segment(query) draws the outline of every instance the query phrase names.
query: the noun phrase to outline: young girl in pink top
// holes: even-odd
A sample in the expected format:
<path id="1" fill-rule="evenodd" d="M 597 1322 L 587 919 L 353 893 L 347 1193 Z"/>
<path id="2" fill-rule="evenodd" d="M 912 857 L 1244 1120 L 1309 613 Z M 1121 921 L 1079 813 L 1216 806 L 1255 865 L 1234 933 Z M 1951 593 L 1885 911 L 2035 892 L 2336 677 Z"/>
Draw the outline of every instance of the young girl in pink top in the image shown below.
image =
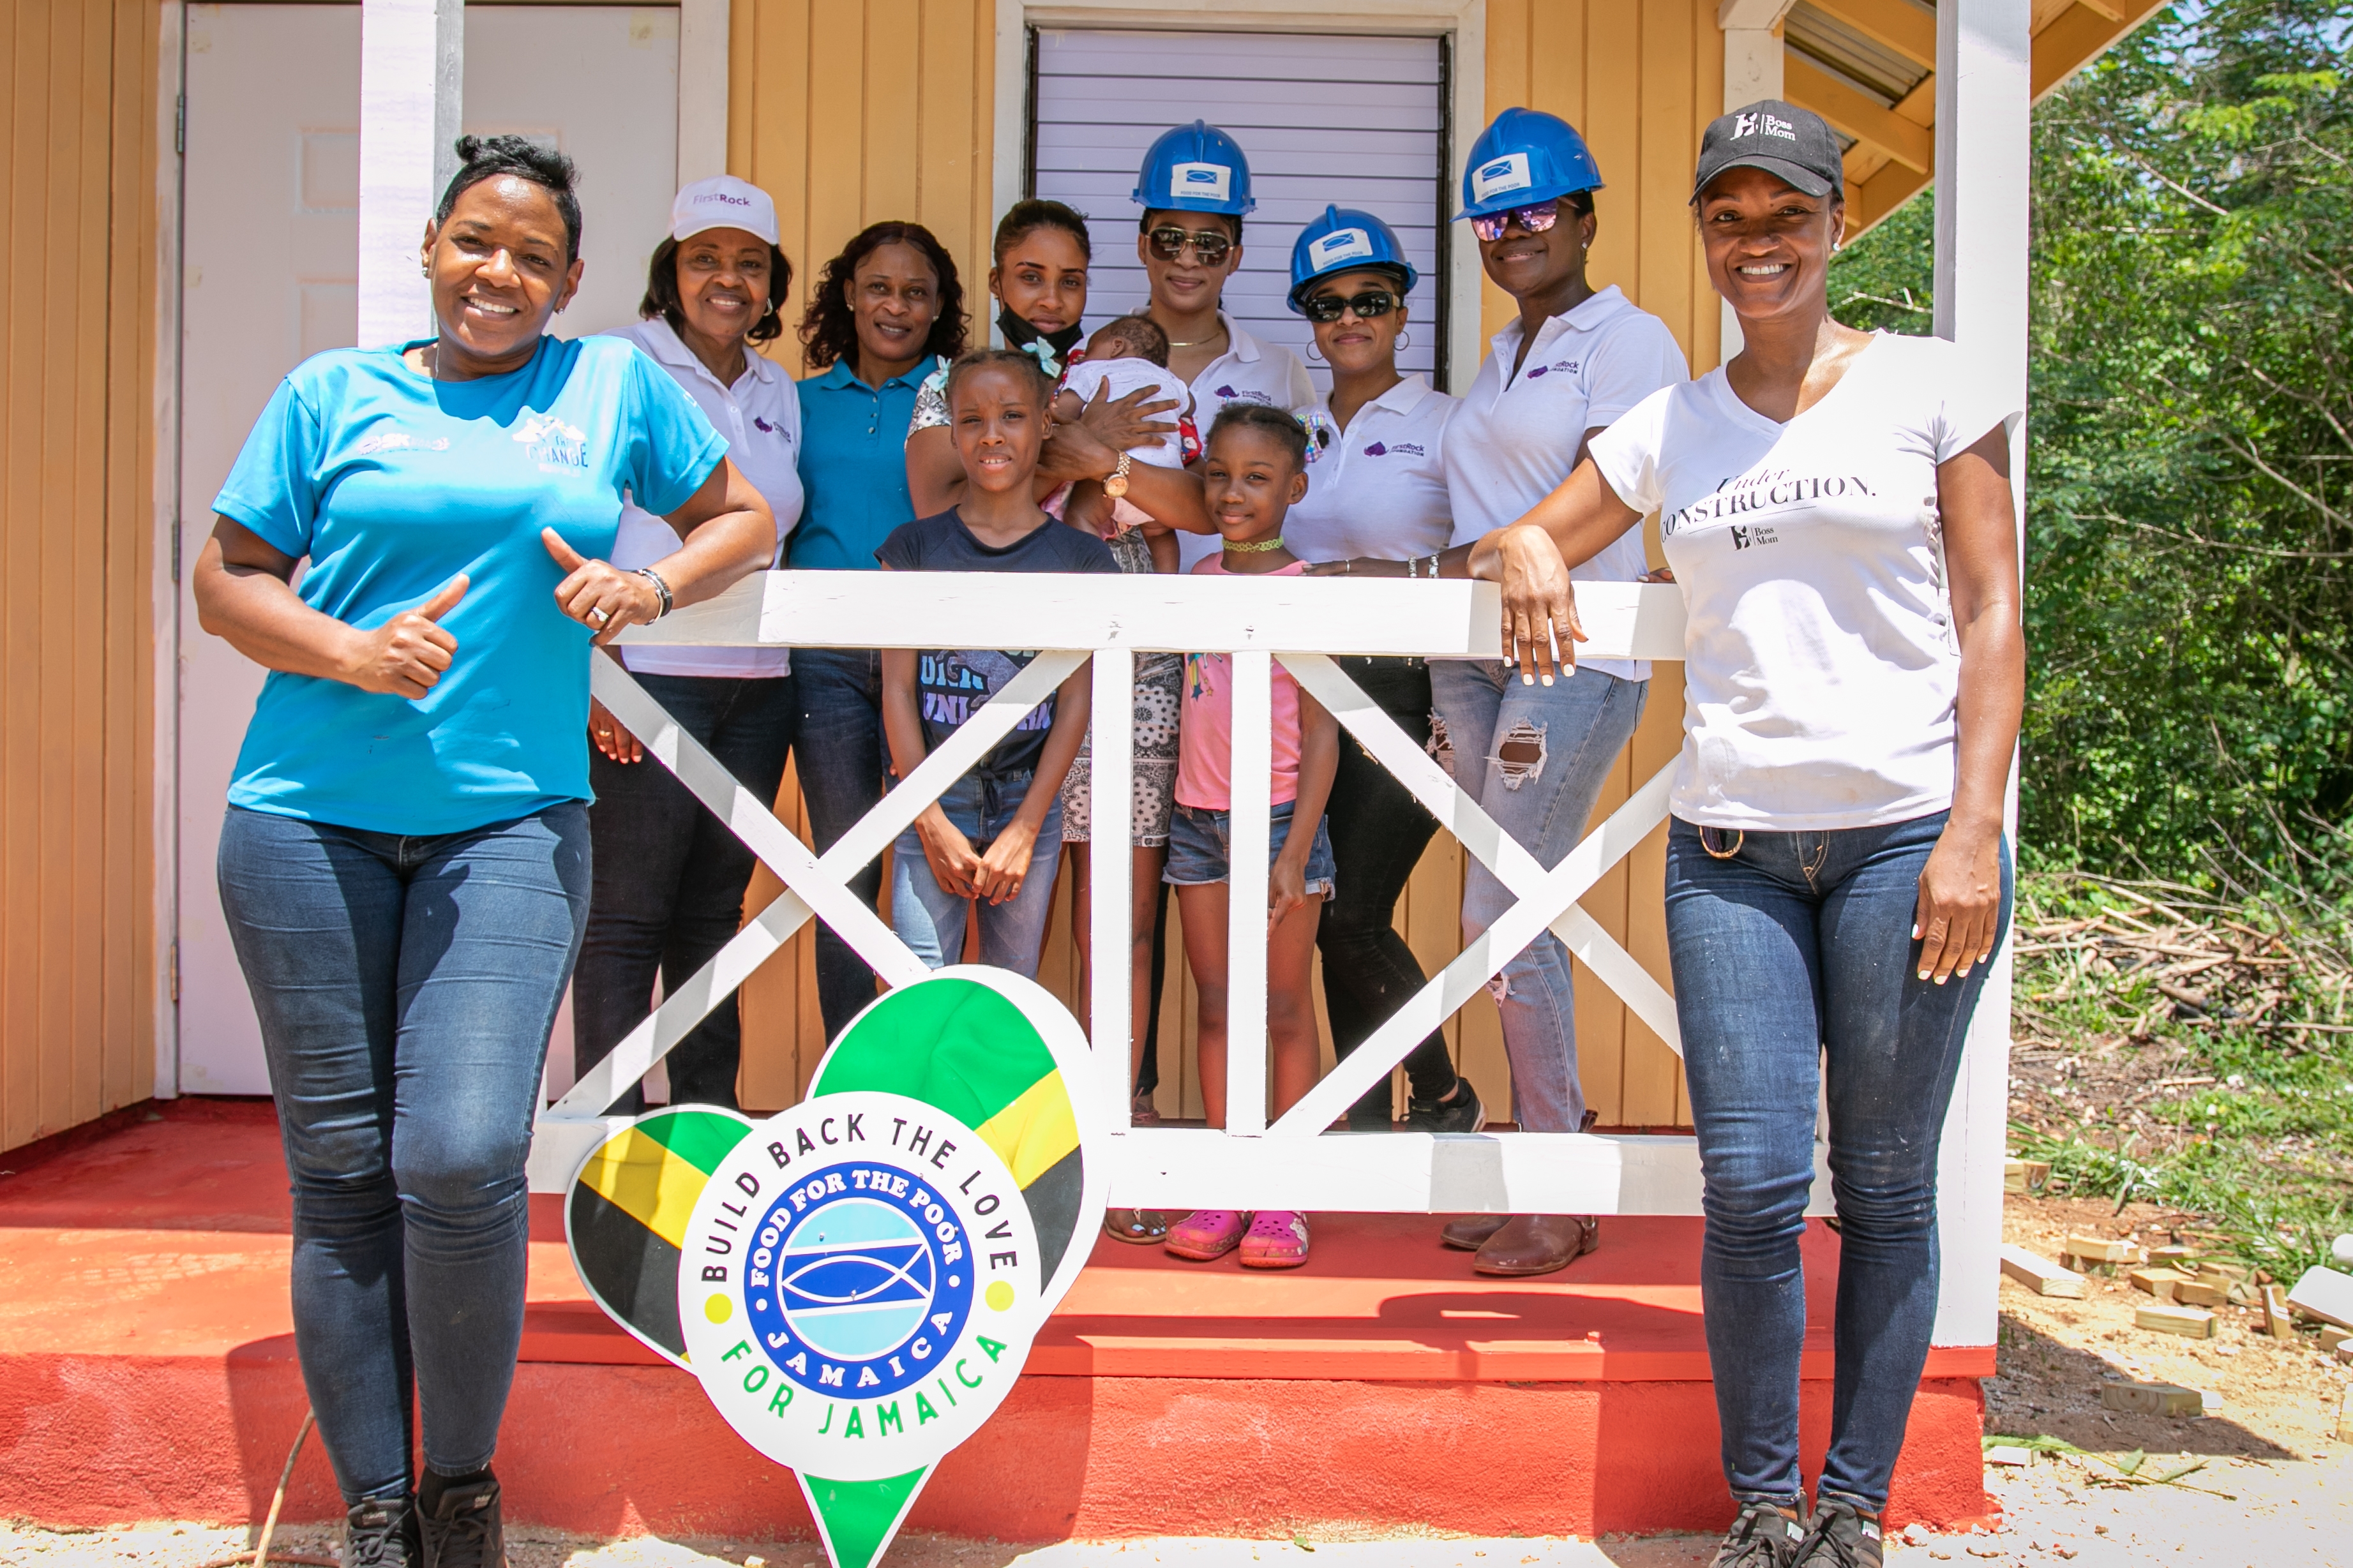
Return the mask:
<path id="1" fill-rule="evenodd" d="M 1273 676 L 1267 986 L 1267 1026 L 1271 1046 L 1273 1110 L 1278 1116 L 1303 1098 L 1316 1079 L 1320 1046 L 1309 980 L 1322 903 L 1334 890 L 1334 858 L 1323 818 L 1338 757 L 1336 721 L 1278 664 Z M 1199 994 L 1199 1079 L 1210 1126 L 1224 1125 L 1232 743 L 1231 661 L 1225 654 L 1187 656 L 1179 758 L 1166 881 L 1176 887 L 1186 950 Z M 1282 547 L 1282 528 L 1287 510 L 1306 494 L 1305 435 L 1296 419 L 1270 406 L 1235 402 L 1219 413 L 1203 458 L 1204 499 L 1225 542 L 1224 551 L 1193 568 L 1203 574 L 1301 574 L 1304 564 Z M 1293 1211 L 1197 1211 L 1169 1229 L 1166 1247 L 1178 1257 L 1207 1261 L 1239 1248 L 1244 1267 L 1291 1268 L 1306 1261 L 1309 1239 L 1305 1216 Z"/>

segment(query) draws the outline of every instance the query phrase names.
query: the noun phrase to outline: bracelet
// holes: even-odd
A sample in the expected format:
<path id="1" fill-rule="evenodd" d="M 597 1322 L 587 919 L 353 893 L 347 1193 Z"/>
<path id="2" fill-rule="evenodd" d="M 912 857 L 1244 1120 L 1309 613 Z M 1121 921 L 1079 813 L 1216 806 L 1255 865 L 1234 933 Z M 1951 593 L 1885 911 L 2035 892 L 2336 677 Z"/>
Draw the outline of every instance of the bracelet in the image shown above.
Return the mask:
<path id="1" fill-rule="evenodd" d="M 635 568 L 635 574 L 648 579 L 656 589 L 659 601 L 659 608 L 655 616 L 656 620 L 670 613 L 674 606 L 673 596 L 670 588 L 660 575 L 649 567 Z"/>
<path id="2" fill-rule="evenodd" d="M 1433 580 L 1439 579 L 1440 573 L 1440 552 L 1433 552 L 1428 557 L 1429 566 L 1429 576 Z"/>

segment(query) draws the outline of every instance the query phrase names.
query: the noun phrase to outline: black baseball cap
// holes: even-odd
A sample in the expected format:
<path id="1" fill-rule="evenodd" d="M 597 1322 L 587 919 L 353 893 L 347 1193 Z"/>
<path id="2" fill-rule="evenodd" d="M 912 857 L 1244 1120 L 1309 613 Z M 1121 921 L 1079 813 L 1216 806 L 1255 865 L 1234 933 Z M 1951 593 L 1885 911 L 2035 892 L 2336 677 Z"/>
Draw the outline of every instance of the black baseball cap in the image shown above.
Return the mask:
<path id="1" fill-rule="evenodd" d="M 1718 174 L 1733 167 L 1755 167 L 1781 177 L 1798 190 L 1813 196 L 1824 196 L 1843 189 L 1843 166 L 1841 148 L 1828 123 L 1813 111 L 1779 100 L 1764 100 L 1714 120 L 1704 131 L 1693 186 L 1693 201 Z"/>

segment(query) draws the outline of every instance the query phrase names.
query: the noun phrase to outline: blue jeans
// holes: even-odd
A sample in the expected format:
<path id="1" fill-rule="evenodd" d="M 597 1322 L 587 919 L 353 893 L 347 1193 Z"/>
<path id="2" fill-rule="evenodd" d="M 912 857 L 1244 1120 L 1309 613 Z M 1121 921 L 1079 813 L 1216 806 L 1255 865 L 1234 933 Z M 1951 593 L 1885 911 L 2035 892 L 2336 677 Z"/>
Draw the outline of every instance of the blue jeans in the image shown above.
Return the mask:
<path id="1" fill-rule="evenodd" d="M 698 801 L 672 772 L 649 754 L 625 764 L 591 747 L 590 773 L 596 798 L 588 814 L 596 847 L 592 906 L 574 982 L 574 1061 L 579 1074 L 599 1062 L 651 1012 L 653 982 L 659 973 L 668 994 L 687 982 L 738 932 L 755 858 L 748 846 Z M 748 679 L 641 674 L 635 678 L 656 700 L 765 805 L 776 797 L 792 740 L 797 710 L 792 676 Z M 735 1108 L 741 1051 L 740 999 L 732 994 L 665 1056 L 670 1104 L 701 1103 Z M 641 1085 L 630 1082 L 608 1109 L 634 1115 L 644 1109 Z"/>
<path id="2" fill-rule="evenodd" d="M 1230 881 L 1231 811 L 1177 805 L 1173 807 L 1169 850 L 1162 881 L 1172 886 L 1211 885 Z M 1304 890 L 1308 896 L 1330 899 L 1336 890 L 1335 859 L 1324 819 L 1319 816 L 1303 873 Z M 1276 804 L 1271 808 L 1268 849 L 1270 868 L 1280 858 L 1295 824 L 1295 800 Z"/>
<path id="3" fill-rule="evenodd" d="M 1433 752 L 1460 786 L 1546 868 L 1556 867 L 1582 837 L 1599 794 L 1638 724 L 1650 687 L 1588 668 L 1546 686 L 1525 684 L 1501 661 L 1449 659 L 1430 661 L 1435 714 Z M 1570 959 L 1559 939 L 1546 931 L 1506 965 L 1490 987 L 1497 1001 L 1513 1082 L 1514 1121 L 1525 1131 L 1571 1132 L 1582 1130 L 1587 1109 L 1578 1073 Z M 1466 873 L 1461 924 L 1466 942 L 1485 931 L 1516 900 L 1491 872 L 1472 859 Z"/>
<path id="4" fill-rule="evenodd" d="M 793 670 L 799 707 L 796 737 L 796 763 L 815 849 L 821 857 L 881 799 L 884 762 L 879 653 L 865 649 L 809 648 L 793 650 Z M 837 1039 L 853 1017 L 875 999 L 875 973 L 849 943 L 820 920 L 816 921 L 815 964 L 820 1008 L 828 1040 Z M 878 907 L 881 866 L 879 856 L 848 879 L 850 889 L 871 908 Z"/>
<path id="5" fill-rule="evenodd" d="M 968 920 L 979 922 L 980 962 L 1035 978 L 1050 915 L 1060 843 L 1060 806 L 1059 797 L 1050 808 L 1033 847 L 1029 871 L 1017 896 L 999 904 L 957 897 L 939 888 L 915 830 L 910 826 L 894 844 L 891 921 L 895 932 L 933 970 L 961 962 Z M 991 782 L 968 773 L 941 795 L 938 805 L 977 852 L 983 852 L 1014 818 L 1035 776 L 1026 773 Z"/>
<path id="6" fill-rule="evenodd" d="M 455 834 L 418 837 L 355 830 L 234 807 L 227 811 L 217 856 L 220 897 L 259 1021 L 293 1191 L 292 1302 L 297 1347 L 310 1399 L 345 1501 L 403 1496 L 410 1482 L 412 1384 L 427 1466 L 442 1475 L 464 1475 L 490 1464 L 517 1358 L 523 1315 L 528 1215 L 525 1169 L 545 1047 L 586 925 L 591 875 L 586 807 L 570 801 L 525 817 Z"/>
<path id="7" fill-rule="evenodd" d="M 1842 830 L 1739 835 L 1672 822 L 1667 852 L 1666 921 L 1687 1078 L 1704 1177 L 1702 1285 L 1727 1480 L 1741 1501 L 1799 1501 L 1799 1362 L 1806 1315 L 1801 1251 L 1825 1058 L 1831 1178 L 1841 1228 L 1831 1440 L 1816 1491 L 1874 1512 L 1883 1507 L 1932 1333 L 1939 1290 L 1936 1175 L 1940 1138 L 1966 1034 L 1989 966 L 1940 986 L 1916 978 L 1917 944 L 1911 937 L 1920 875 L 1947 817 L 1942 813 L 1894 825 Z M 2009 921 L 2011 875 L 2004 845 L 2002 931 Z"/>

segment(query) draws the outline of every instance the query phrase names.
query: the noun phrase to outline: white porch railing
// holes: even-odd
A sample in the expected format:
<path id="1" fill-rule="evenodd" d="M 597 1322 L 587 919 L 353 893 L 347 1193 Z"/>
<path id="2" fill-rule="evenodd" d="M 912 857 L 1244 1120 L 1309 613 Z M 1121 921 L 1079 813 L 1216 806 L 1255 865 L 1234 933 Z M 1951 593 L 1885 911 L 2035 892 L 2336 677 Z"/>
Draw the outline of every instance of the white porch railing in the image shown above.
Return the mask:
<path id="1" fill-rule="evenodd" d="M 1669 1045 L 1681 1049 L 1672 998 L 1576 900 L 1665 819 L 1669 769 L 1646 781 L 1556 868 L 1542 868 L 1331 661 L 1332 654 L 1498 658 L 1498 596 L 1493 584 L 1445 582 L 772 572 L 757 575 L 716 599 L 624 636 L 631 645 L 991 647 L 1023 642 L 1048 648 L 828 851 L 818 857 L 702 749 L 611 658 L 594 659 L 594 692 L 786 886 L 715 958 L 540 1117 L 530 1166 L 533 1190 L 560 1190 L 587 1151 L 620 1123 L 602 1111 L 814 915 L 823 918 L 892 985 L 926 973 L 920 961 L 846 884 L 1072 670 L 1092 658 L 1094 799 L 1122 803 L 1130 796 L 1133 656 L 1143 651 L 1232 654 L 1236 685 L 1227 1128 L 1129 1128 L 1130 971 L 1124 963 L 1095 963 L 1089 1007 L 1107 1120 L 1118 1130 L 1110 1201 L 1159 1208 L 1284 1206 L 1325 1211 L 1698 1214 L 1701 1185 L 1696 1147 L 1688 1136 L 1335 1134 L 1324 1130 L 1546 928 Z M 1286 1114 L 1269 1124 L 1266 1102 L 1265 900 L 1272 660 L 1277 659 L 1515 896 L 1515 903 Z M 1582 657 L 1679 660 L 1683 609 L 1675 587 L 1581 584 Z M 1092 941 L 1098 954 L 1126 951 L 1130 867 L 1126 811 L 1097 812 Z"/>

